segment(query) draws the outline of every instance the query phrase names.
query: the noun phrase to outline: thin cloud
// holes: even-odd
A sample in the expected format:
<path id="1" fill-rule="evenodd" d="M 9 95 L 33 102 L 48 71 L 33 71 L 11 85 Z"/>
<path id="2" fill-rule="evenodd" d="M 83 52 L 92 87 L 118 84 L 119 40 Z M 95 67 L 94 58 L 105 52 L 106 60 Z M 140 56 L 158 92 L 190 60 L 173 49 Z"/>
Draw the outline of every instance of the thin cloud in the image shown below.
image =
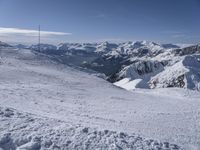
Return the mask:
<path id="1" fill-rule="evenodd" d="M 107 16 L 104 14 L 99 14 L 94 17 L 98 18 L 105 18 Z"/>
<path id="2" fill-rule="evenodd" d="M 108 42 L 119 43 L 129 41 L 133 41 L 133 39 L 129 39 L 115 38 L 105 38 L 104 39 L 100 39 L 96 40 L 99 42 L 103 42 L 107 41 Z"/>
<path id="3" fill-rule="evenodd" d="M 176 31 L 172 31 L 168 30 L 170 31 L 165 31 L 162 33 L 169 35 L 173 38 L 183 38 L 187 36 L 185 32 Z"/>
<path id="4" fill-rule="evenodd" d="M 103 13 L 95 13 L 97 14 L 90 17 L 98 19 L 103 19 L 111 17 L 110 15 Z"/>
<path id="5" fill-rule="evenodd" d="M 3 41 L 9 43 L 16 43 L 29 44 L 33 44 L 38 42 L 38 31 L 36 30 L 23 29 L 15 28 L 8 28 L 0 27 L 0 41 Z M 45 43 L 56 44 L 57 44 L 64 41 L 70 37 L 67 35 L 71 35 L 71 33 L 59 32 L 45 31 L 41 31 L 41 42 Z"/>
<path id="6" fill-rule="evenodd" d="M 6 36 L 7 35 L 15 35 L 30 36 L 38 36 L 38 31 L 36 30 L 25 29 L 13 28 L 8 28 L 0 27 L 0 35 Z M 58 32 L 48 31 L 41 31 L 41 36 L 62 36 L 71 35 L 71 33 Z"/>
<path id="7" fill-rule="evenodd" d="M 180 38 L 185 37 L 187 36 L 183 33 L 175 33 L 171 35 L 173 38 Z"/>

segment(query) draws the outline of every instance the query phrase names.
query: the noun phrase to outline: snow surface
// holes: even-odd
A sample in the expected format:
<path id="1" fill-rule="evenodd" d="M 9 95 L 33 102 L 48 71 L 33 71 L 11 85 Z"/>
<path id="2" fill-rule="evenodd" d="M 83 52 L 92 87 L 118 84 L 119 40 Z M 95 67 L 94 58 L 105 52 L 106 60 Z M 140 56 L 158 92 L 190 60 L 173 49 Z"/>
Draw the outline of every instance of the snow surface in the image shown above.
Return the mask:
<path id="1" fill-rule="evenodd" d="M 138 85 L 142 80 L 143 79 L 138 79 L 132 80 L 129 78 L 125 78 L 119 81 L 114 83 L 114 85 L 118 86 L 119 87 L 123 88 L 127 90 L 131 90 L 136 89 Z"/>
<path id="2" fill-rule="evenodd" d="M 193 90 L 197 90 L 200 91 L 200 53 L 199 55 L 200 49 L 198 45 L 193 45 L 195 46 L 188 47 L 181 49 L 168 49 L 157 55 L 152 57 L 133 57 L 132 60 L 134 60 L 133 64 L 124 67 L 121 71 L 116 74 L 116 79 L 117 81 L 121 79 L 128 78 L 132 79 L 129 82 L 133 85 L 132 89 L 139 88 L 163 88 L 174 87 L 185 88 Z M 142 81 L 138 83 L 138 79 Z M 139 84 L 132 84 L 134 82 Z M 131 90 L 130 86 L 129 90 Z"/>
<path id="3" fill-rule="evenodd" d="M 24 149 L 28 150 L 45 149 L 180 149 L 175 145 L 165 143 L 167 142 L 176 144 L 187 149 L 196 148 L 198 149 L 200 136 L 200 92 L 183 89 L 173 89 L 137 90 L 131 92 L 121 89 L 91 73 L 86 73 L 57 63 L 47 56 L 28 50 L 8 48 L 1 48 L 0 51 L 0 115 L 0 147 L 5 150 L 12 149 Z"/>
<path id="4" fill-rule="evenodd" d="M 178 83 L 173 83 L 175 79 L 179 78 L 179 81 L 181 76 L 182 76 L 183 83 L 182 87 L 195 90 L 200 90 L 200 55 L 187 55 L 189 56 L 184 56 L 180 61 L 171 66 L 166 67 L 164 71 L 160 73 L 153 77 L 152 78 L 150 82 L 155 82 L 157 88 L 158 87 L 166 87 L 171 86 L 173 85 L 173 87 L 177 85 L 174 85 Z M 178 82 L 177 80 L 176 82 Z"/>
<path id="5" fill-rule="evenodd" d="M 44 117 L 36 116 L 26 113 L 21 113 L 12 109 L 8 108 L 0 108 L 0 119 L 1 123 L 0 126 L 2 130 L 0 130 L 0 143 L 1 149 L 8 150 L 12 149 L 23 150 L 55 149 L 69 150 L 74 149 L 85 149 L 89 150 L 100 149 L 146 149 L 174 149 L 178 150 L 181 149 L 179 146 L 165 142 L 162 143 L 158 141 L 150 139 L 145 139 L 137 135 L 133 134 L 129 135 L 125 133 L 106 130 L 100 131 L 91 128 L 78 126 L 73 126 L 62 121 L 48 118 Z M 9 123 L 9 129 L 7 126 Z"/>

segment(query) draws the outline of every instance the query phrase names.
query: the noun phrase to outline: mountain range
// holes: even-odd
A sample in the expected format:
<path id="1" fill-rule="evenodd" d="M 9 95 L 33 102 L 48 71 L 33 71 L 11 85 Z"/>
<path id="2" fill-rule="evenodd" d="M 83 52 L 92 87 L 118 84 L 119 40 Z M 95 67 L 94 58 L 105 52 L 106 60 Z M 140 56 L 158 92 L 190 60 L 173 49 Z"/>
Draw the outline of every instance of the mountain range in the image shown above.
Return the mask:
<path id="1" fill-rule="evenodd" d="M 102 77 L 120 87 L 130 90 L 137 88 L 148 88 L 152 89 L 157 88 L 166 88 L 171 87 L 186 88 L 194 90 L 200 90 L 200 45 L 198 44 L 185 47 L 180 47 L 179 45 L 171 44 L 159 44 L 154 42 L 144 41 L 135 41 L 137 42 L 113 43 L 106 42 L 96 43 L 62 43 L 57 46 L 49 44 L 40 44 L 40 52 L 50 56 L 53 59 L 58 61 L 63 64 L 71 65 L 75 67 L 79 67 L 83 69 L 90 70 L 97 72 L 102 74 Z M 20 48 L 27 48 L 38 52 L 38 45 L 25 46 L 21 45 L 17 45 L 13 47 Z M 9 45 L 5 43 L 0 44 L 8 47 Z"/>

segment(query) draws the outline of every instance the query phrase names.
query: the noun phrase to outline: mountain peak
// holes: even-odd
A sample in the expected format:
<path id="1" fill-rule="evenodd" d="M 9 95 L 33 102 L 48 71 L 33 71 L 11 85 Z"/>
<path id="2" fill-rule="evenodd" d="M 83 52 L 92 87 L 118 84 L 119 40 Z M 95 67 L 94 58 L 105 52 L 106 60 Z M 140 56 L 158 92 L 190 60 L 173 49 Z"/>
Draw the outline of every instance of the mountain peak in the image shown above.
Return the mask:
<path id="1" fill-rule="evenodd" d="M 0 41 L 0 47 L 10 47 L 12 46 L 4 42 Z"/>

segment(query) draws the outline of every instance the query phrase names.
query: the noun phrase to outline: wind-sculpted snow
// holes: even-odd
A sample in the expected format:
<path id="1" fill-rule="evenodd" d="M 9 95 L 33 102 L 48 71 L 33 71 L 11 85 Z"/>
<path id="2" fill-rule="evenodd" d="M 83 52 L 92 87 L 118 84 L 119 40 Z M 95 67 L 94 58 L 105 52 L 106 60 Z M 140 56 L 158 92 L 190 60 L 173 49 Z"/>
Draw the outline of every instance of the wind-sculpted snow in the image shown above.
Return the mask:
<path id="1" fill-rule="evenodd" d="M 133 134 L 129 134 L 122 132 L 118 132 L 106 130 L 100 131 L 93 128 L 78 126 L 73 126 L 59 120 L 46 118 L 29 114 L 27 113 L 22 113 L 12 109 L 8 108 L 4 108 L 0 107 L 0 149 L 7 150 L 45 150 L 59 150 L 82 150 L 80 149 L 91 150 L 99 149 L 106 150 L 106 149 L 113 150 L 120 150 L 125 149 L 140 150 L 142 149 L 147 150 L 151 149 L 152 150 L 179 150 L 183 149 L 174 144 L 171 144 L 167 142 L 162 142 L 150 139 L 145 139 L 137 135 Z"/>

